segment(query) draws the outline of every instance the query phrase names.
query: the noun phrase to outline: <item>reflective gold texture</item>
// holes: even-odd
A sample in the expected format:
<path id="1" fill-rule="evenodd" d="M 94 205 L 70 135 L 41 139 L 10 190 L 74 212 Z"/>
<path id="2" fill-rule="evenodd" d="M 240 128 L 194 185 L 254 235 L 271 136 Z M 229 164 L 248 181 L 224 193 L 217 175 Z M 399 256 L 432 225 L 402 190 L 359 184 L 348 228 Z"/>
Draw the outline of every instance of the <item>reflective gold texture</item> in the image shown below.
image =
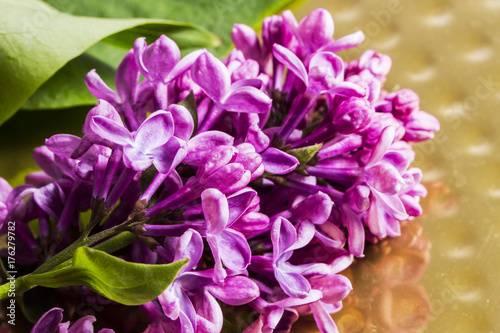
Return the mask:
<path id="1" fill-rule="evenodd" d="M 500 155 L 497 149 L 500 143 L 500 0 L 311 0 L 295 12 L 298 17 L 303 17 L 315 8 L 322 7 L 331 12 L 335 22 L 335 39 L 362 29 L 368 37 L 358 50 L 341 53 L 347 59 L 358 57 L 365 49 L 373 49 L 392 56 L 393 64 L 385 89 L 411 88 L 421 96 L 421 108 L 439 118 L 442 128 L 433 141 L 415 145 L 417 156 L 414 165 L 422 169 L 430 191 L 423 203 L 425 215 L 416 220 L 423 226 L 423 233 L 432 243 L 429 263 L 419 282 L 420 287 L 391 290 L 391 294 L 371 303 L 372 308 L 391 303 L 391 310 L 384 310 L 378 315 L 371 315 L 369 322 L 362 311 L 354 309 L 347 303 L 339 324 L 345 332 L 416 332 L 402 327 L 394 331 L 386 325 L 388 320 L 405 324 L 412 314 L 428 322 L 419 331 L 432 333 L 436 332 L 500 332 L 500 226 Z M 425 296 L 430 300 L 432 312 L 428 318 L 419 309 L 425 309 Z M 386 316 L 396 310 L 391 319 Z M 394 267 L 387 267 L 389 273 Z"/>

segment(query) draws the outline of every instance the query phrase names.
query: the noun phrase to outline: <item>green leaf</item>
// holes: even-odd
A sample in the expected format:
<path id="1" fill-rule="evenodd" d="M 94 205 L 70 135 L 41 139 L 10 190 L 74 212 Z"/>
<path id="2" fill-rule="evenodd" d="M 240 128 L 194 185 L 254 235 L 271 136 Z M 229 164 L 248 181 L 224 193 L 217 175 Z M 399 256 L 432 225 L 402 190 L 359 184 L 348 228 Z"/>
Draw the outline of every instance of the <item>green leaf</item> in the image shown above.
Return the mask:
<path id="1" fill-rule="evenodd" d="M 297 158 L 301 166 L 302 166 L 308 163 L 315 155 L 321 147 L 323 143 L 319 143 L 314 145 L 300 148 L 293 149 L 286 151 L 289 154 Z"/>
<path id="2" fill-rule="evenodd" d="M 94 68 L 113 90 L 114 84 L 115 69 L 109 65 L 85 53 L 72 60 L 47 81 L 39 87 L 37 91 L 28 100 L 23 106 L 24 110 L 57 109 L 96 104 L 97 100 L 88 90 L 84 81 L 85 75 Z"/>
<path id="3" fill-rule="evenodd" d="M 175 20 L 179 19 L 202 26 L 222 38 L 222 46 L 214 50 L 217 56 L 221 56 L 228 52 L 231 42 L 231 30 L 234 23 L 242 23 L 258 29 L 264 17 L 280 12 L 284 8 L 294 2 L 294 0 L 194 0 L 187 1 L 183 0 L 109 0 L 105 1 L 99 0 L 71 1 L 51 0 L 43 0 L 62 11 L 76 15 L 123 18 L 128 17 L 138 17 L 159 18 Z"/>
<path id="4" fill-rule="evenodd" d="M 207 47 L 216 45 L 218 41 L 217 37 L 207 31 L 192 24 L 164 20 L 150 19 L 108 19 L 88 17 L 78 17 L 62 13 L 42 2 L 37 0 L 0 0 L 0 11 L 2 15 L 0 22 L 0 91 L 0 125 L 20 108 L 31 95 L 46 81 L 68 62 L 81 54 L 91 46 L 103 39 L 115 46 L 122 46 L 137 37 L 147 34 L 156 39 L 159 35 L 172 33 L 178 43 L 187 47 L 193 47 L 196 43 L 200 43 L 199 47 Z"/>
<path id="5" fill-rule="evenodd" d="M 150 265 L 127 262 L 101 251 L 86 247 L 80 247 L 74 253 L 72 265 L 45 273 L 25 276 L 16 281 L 21 285 L 57 288 L 72 285 L 81 285 L 89 288 L 105 297 L 125 305 L 140 305 L 152 300 L 162 293 L 173 281 L 182 267 L 187 263 L 188 259 L 184 259 L 170 264 L 162 265 Z"/>

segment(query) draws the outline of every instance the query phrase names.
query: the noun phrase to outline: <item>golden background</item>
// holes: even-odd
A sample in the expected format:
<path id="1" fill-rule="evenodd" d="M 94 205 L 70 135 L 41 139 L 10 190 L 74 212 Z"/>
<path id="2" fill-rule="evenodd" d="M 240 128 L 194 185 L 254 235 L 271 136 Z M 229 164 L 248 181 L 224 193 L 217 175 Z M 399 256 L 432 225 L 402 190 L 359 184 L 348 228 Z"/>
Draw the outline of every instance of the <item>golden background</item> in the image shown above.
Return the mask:
<path id="1" fill-rule="evenodd" d="M 500 177 L 500 34 L 500 0 L 311 0 L 295 11 L 297 16 L 302 18 L 318 6 L 329 10 L 335 22 L 335 39 L 361 29 L 367 38 L 358 51 L 341 54 L 346 59 L 357 57 L 366 49 L 373 49 L 391 56 L 393 63 L 385 88 L 389 90 L 411 88 L 421 96 L 421 109 L 436 116 L 441 121 L 441 130 L 433 141 L 414 145 L 417 155 L 414 165 L 422 169 L 429 194 L 423 202 L 424 215 L 415 220 L 423 228 L 423 235 L 430 240 L 430 261 L 425 263 L 426 244 L 422 245 L 420 257 L 407 249 L 384 262 L 386 269 L 393 268 L 394 278 L 404 269 L 411 271 L 419 265 L 427 267 L 418 281 L 409 281 L 417 285 L 402 283 L 403 288 L 391 286 L 390 280 L 371 273 L 380 261 L 367 263 L 368 268 L 357 269 L 358 278 L 365 282 L 372 276 L 374 288 L 369 295 L 355 296 L 358 308 L 354 310 L 347 301 L 345 310 L 334 317 L 343 332 L 426 332 L 430 333 L 447 332 L 500 332 Z M 432 311 L 428 312 L 427 305 L 418 285 L 425 291 Z M 422 240 L 414 237 L 410 248 Z M 386 288 L 379 285 L 384 281 L 390 284 Z M 414 269 L 414 276 L 421 273 Z M 383 245 L 377 251 L 385 251 Z"/>

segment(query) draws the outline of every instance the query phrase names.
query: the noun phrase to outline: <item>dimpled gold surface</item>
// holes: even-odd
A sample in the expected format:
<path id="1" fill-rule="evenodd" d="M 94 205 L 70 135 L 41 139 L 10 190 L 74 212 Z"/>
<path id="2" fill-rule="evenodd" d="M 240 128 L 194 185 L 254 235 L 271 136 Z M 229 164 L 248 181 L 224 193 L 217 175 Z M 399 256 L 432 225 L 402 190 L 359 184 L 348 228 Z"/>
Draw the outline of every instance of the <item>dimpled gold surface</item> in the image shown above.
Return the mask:
<path id="1" fill-rule="evenodd" d="M 500 332 L 500 210 L 500 155 L 498 149 L 500 142 L 500 0 L 357 0 L 313 0 L 294 11 L 301 18 L 320 6 L 329 10 L 335 21 L 335 39 L 361 29 L 368 36 L 357 51 L 340 53 L 346 59 L 357 57 L 366 49 L 373 49 L 391 56 L 393 63 L 385 88 L 389 90 L 411 88 L 421 96 L 421 109 L 434 115 L 441 121 L 441 130 L 433 141 L 414 145 L 417 155 L 414 165 L 421 168 L 430 193 L 423 203 L 425 215 L 414 221 L 422 226 L 424 236 L 430 240 L 430 259 L 423 274 L 413 286 L 392 292 L 380 302 L 378 293 L 385 288 L 373 290 L 370 299 L 355 296 L 365 309 L 357 310 L 349 306 L 335 317 L 342 332 Z M 426 296 L 430 303 L 432 311 L 427 315 Z M 422 289 L 408 296 L 413 287 Z M 399 259 L 401 267 L 405 265 L 404 257 Z M 381 279 L 374 273 L 374 279 Z"/>

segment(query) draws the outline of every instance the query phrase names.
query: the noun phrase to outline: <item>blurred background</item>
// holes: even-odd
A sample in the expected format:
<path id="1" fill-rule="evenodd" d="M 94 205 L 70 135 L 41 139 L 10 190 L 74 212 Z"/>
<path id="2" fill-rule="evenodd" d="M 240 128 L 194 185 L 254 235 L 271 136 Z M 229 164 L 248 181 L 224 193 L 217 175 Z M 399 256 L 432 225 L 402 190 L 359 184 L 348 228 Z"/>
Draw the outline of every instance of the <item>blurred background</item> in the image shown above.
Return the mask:
<path id="1" fill-rule="evenodd" d="M 393 63 L 385 88 L 391 90 L 410 88 L 420 95 L 422 109 L 436 116 L 441 122 L 441 130 L 433 141 L 414 145 L 417 155 L 414 165 L 422 169 L 429 194 L 423 202 L 425 215 L 404 226 L 402 239 L 385 241 L 369 248 L 370 254 L 347 272 L 353 281 L 355 292 L 346 300 L 345 307 L 335 318 L 341 332 L 500 332 L 500 324 L 496 317 L 500 310 L 500 222 L 500 157 L 495 147 L 499 145 L 500 111 L 500 0 L 312 0 L 292 7 L 298 18 L 302 18 L 315 8 L 322 7 L 330 11 L 335 21 L 335 39 L 361 29 L 366 34 L 366 40 L 359 48 L 340 54 L 346 60 L 357 58 L 368 48 L 391 56 Z M 0 175 L 15 185 L 22 183 L 24 174 L 37 168 L 29 156 L 33 148 L 55 133 L 79 133 L 89 107 L 83 107 L 63 111 L 19 112 L 0 128 Z M 308 332 L 313 325 L 306 320 L 296 327 L 297 332 Z"/>

